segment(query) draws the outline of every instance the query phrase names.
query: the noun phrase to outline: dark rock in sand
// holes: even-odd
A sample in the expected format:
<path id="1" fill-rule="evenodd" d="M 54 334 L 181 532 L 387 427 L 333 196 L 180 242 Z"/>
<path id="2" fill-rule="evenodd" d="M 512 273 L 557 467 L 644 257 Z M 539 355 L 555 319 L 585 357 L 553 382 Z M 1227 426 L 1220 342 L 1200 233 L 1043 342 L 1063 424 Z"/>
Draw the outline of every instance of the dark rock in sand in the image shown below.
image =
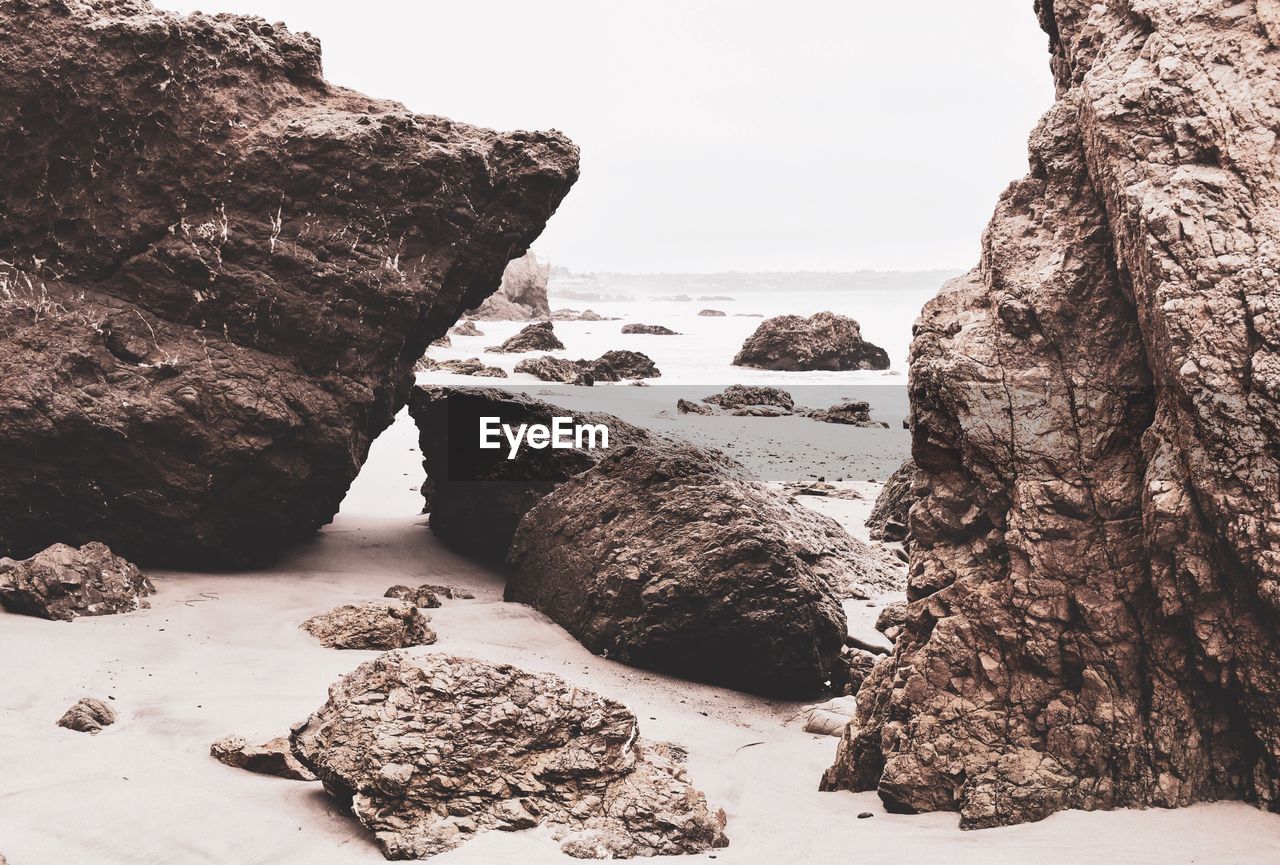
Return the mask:
<path id="1" fill-rule="evenodd" d="M 578 150 L 559 133 L 496 133 L 408 110 L 325 83 L 316 39 L 255 18 L 159 12 L 146 3 L 27 0 L 0 6 L 0 360 L 0 551 L 25 557 L 57 541 L 78 544 L 97 539 L 134 561 L 203 567 L 262 562 L 330 521 L 376 438 L 407 400 L 413 364 L 429 343 L 498 286 L 503 268 L 536 237 L 577 175 Z"/>
<path id="2" fill-rule="evenodd" d="M 765 369 L 794 371 L 807 370 L 881 370 L 889 368 L 889 359 L 884 349 L 863 340 L 858 323 L 850 318 L 829 312 L 821 312 L 807 318 L 794 315 L 785 315 L 765 320 L 745 342 L 733 361 L 734 365 Z"/>
<path id="3" fill-rule="evenodd" d="M 490 388 L 417 388 L 411 395 L 409 409 L 417 425 L 424 469 L 431 483 L 424 493 L 432 531 L 449 547 L 481 559 L 502 561 L 520 519 L 536 501 L 564 480 L 590 468 L 613 449 L 628 444 L 651 440 L 651 434 L 607 414 L 566 410 L 528 396 Z M 480 416 L 497 416 L 512 426 L 524 423 L 550 425 L 553 417 L 571 415 L 581 424 L 606 423 L 610 434 L 610 450 L 522 448 L 512 461 L 506 449 L 474 451 L 481 461 L 473 465 L 450 458 L 448 439 L 450 423 L 473 434 L 478 429 Z"/>
<path id="4" fill-rule="evenodd" d="M 545 612 L 593 651 L 632 664 L 764 694 L 793 697 L 820 691 L 845 640 L 846 627 L 840 597 L 864 596 L 900 584 L 898 571 L 826 517 L 809 510 L 755 480 L 728 457 L 681 442 L 660 441 L 617 449 L 593 468 L 562 482 L 523 517 L 510 549 L 507 600 L 526 602 Z"/>
<path id="5" fill-rule="evenodd" d="M 1030 172 L 1006 189 L 985 232 L 979 268 L 945 285 L 915 323 L 910 382 L 914 457 L 925 479 L 923 499 L 911 509 L 910 610 L 890 661 L 877 667 L 860 692 L 858 713 L 825 780 L 828 786 L 875 789 L 893 812 L 956 810 L 967 829 L 1042 819 L 1057 810 L 1180 806 L 1201 801 L 1242 800 L 1280 811 L 1280 282 L 1276 279 L 1280 171 L 1269 129 L 1280 105 L 1280 26 L 1275 4 L 1056 0 L 1034 4 L 1050 40 L 1057 101 L 1030 136 Z"/>
<path id="6" fill-rule="evenodd" d="M 702 398 L 703 402 L 719 407 L 734 415 L 788 415 L 793 413 L 795 408 L 793 398 L 788 391 L 774 387 L 735 384 L 727 387 L 723 392 Z"/>
<path id="7" fill-rule="evenodd" d="M 479 377 L 508 378 L 507 373 L 499 367 L 488 366 L 479 358 L 459 359 L 444 361 L 438 361 L 424 356 L 415 366 L 415 371 L 442 371 Z"/>
<path id="8" fill-rule="evenodd" d="M 651 358 L 640 352 L 625 350 L 611 350 L 604 353 L 601 357 L 591 361 L 579 361 L 578 363 L 589 371 L 596 381 L 618 381 L 632 379 L 655 378 L 660 377 L 661 373 Z"/>
<path id="9" fill-rule="evenodd" d="M 727 314 L 721 310 L 711 309 L 703 309 L 698 312 L 697 315 L 705 317 L 723 317 Z"/>
<path id="10" fill-rule="evenodd" d="M 909 545 L 909 511 L 922 493 L 916 490 L 918 483 L 923 488 L 925 480 L 913 459 L 908 459 L 889 477 L 877 498 L 874 507 L 865 524 L 869 529 L 871 538 L 877 540 L 899 542 Z"/>
<path id="11" fill-rule="evenodd" d="M 57 721 L 57 725 L 71 730 L 93 734 L 100 732 L 105 727 L 114 724 L 117 719 L 116 711 L 106 702 L 95 698 L 82 698 L 70 707 L 62 717 Z"/>
<path id="12" fill-rule="evenodd" d="M 639 739 L 637 719 L 625 706 L 553 676 L 439 653 L 415 657 L 394 651 L 362 664 L 330 687 L 328 701 L 292 734 L 293 751 L 372 833 L 387 859 L 419 859 L 452 850 L 485 830 L 517 831 L 546 824 L 567 854 L 582 858 L 609 858 L 694 853 L 727 845 L 724 812 L 711 810 L 703 795 L 689 785 L 680 751 Z"/>
<path id="13" fill-rule="evenodd" d="M 634 323 L 622 326 L 621 334 L 658 335 L 680 335 L 679 333 L 664 326 L 658 325 L 650 325 Z"/>
<path id="14" fill-rule="evenodd" d="M 63 544 L 55 544 L 26 560 L 0 559 L 0 605 L 10 612 L 69 622 L 76 617 L 115 614 L 150 608 L 145 596 L 156 593 L 154 587 L 136 566 L 111 552 L 103 543 L 90 542 L 77 549 Z"/>
<path id="15" fill-rule="evenodd" d="M 342 605 L 328 612 L 309 619 L 300 626 L 321 641 L 325 647 L 340 649 L 366 649 L 383 650 L 436 643 L 437 636 L 413 603 L 397 600 L 381 600 Z"/>
<path id="16" fill-rule="evenodd" d="M 530 374 L 544 381 L 590 386 L 594 384 L 595 379 L 591 372 L 579 361 L 574 361 L 549 355 L 539 357 L 522 359 L 513 367 L 516 373 Z"/>
<path id="17" fill-rule="evenodd" d="M 540 321 L 527 326 L 498 346 L 489 346 L 486 351 L 502 353 L 518 353 L 525 352 L 559 350 L 564 349 L 564 345 L 555 334 L 552 322 L 548 321 Z"/>
<path id="18" fill-rule="evenodd" d="M 281 736 L 262 745 L 252 746 L 242 737 L 228 736 L 217 740 L 210 746 L 210 755 L 226 765 L 256 773 L 294 780 L 313 781 L 317 778 L 311 771 L 301 764 L 291 751 L 289 738 Z"/>
<path id="19" fill-rule="evenodd" d="M 524 255 L 509 262 L 504 270 L 498 290 L 486 298 L 478 308 L 467 313 L 469 318 L 484 320 L 528 320 L 545 318 L 550 315 L 547 293 L 547 288 L 551 270 L 550 263 L 540 259 L 533 251 L 528 251 Z"/>
<path id="20" fill-rule="evenodd" d="M 684 414 L 713 415 L 719 413 L 717 409 L 702 402 L 696 402 L 680 398 L 677 402 L 677 409 L 679 413 Z"/>
<path id="21" fill-rule="evenodd" d="M 870 418 L 870 404 L 864 401 L 846 401 L 834 405 L 827 409 L 817 409 L 805 411 L 806 416 L 816 421 L 861 427 L 878 428 L 888 428 L 888 424 Z"/>
<path id="22" fill-rule="evenodd" d="M 464 319 L 448 331 L 449 335 L 464 336 L 483 336 L 484 334 L 475 324 L 471 319 Z"/>

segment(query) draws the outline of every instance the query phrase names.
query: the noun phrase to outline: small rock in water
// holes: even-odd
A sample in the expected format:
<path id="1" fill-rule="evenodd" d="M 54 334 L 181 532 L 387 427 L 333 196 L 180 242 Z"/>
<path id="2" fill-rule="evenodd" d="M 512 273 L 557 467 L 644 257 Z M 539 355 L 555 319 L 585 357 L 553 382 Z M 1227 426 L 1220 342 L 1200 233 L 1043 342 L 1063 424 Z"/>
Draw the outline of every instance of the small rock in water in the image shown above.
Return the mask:
<path id="1" fill-rule="evenodd" d="M 250 746 L 244 738 L 236 736 L 227 736 L 217 740 L 210 746 L 210 754 L 224 764 L 251 772 L 295 780 L 314 781 L 317 777 L 298 761 L 291 751 L 288 737 L 278 737 L 262 745 Z"/>
<path id="2" fill-rule="evenodd" d="M 82 698 L 70 707 L 58 721 L 56 725 L 72 730 L 94 734 L 116 722 L 117 716 L 114 710 L 107 702 L 94 698 Z"/>
<path id="3" fill-rule="evenodd" d="M 340 649 L 365 649 L 384 650 L 436 643 L 437 636 L 415 605 L 405 601 L 391 600 L 342 605 L 328 612 L 308 619 L 301 627 L 320 640 L 326 647 Z"/>

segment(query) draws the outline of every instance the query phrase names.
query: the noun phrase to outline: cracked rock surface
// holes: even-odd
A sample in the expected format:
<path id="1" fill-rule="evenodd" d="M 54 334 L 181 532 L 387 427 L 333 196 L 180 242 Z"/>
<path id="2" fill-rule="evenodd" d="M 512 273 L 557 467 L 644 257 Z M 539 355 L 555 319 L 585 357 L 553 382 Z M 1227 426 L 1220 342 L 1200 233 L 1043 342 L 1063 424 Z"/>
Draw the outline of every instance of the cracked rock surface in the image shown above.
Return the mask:
<path id="1" fill-rule="evenodd" d="M 407 400 L 414 361 L 469 308 L 496 289 L 508 260 L 525 252 L 577 177 L 578 149 L 559 133 L 498 133 L 407 110 L 325 82 L 317 39 L 256 18 L 161 12 L 143 0 L 24 0 L 0 4 L 0 332 L 0 552 L 25 557 L 55 542 L 101 541 L 136 562 L 200 567 L 258 564 L 330 521 L 376 438 Z"/>
<path id="2" fill-rule="evenodd" d="M 912 349 L 913 452 L 928 492 L 911 513 L 910 602 L 890 662 L 877 665 L 858 693 L 858 709 L 824 785 L 877 790 L 891 811 L 958 810 L 965 828 L 1036 820 L 1060 809 L 1183 805 L 1202 800 L 1241 799 L 1280 811 L 1280 252 L 1280 195 L 1273 132 L 1280 124 L 1280 40 L 1273 2 L 1235 3 L 1055 0 L 1036 4 L 1050 43 L 1058 100 L 1030 137 L 1030 173 L 1006 190 L 987 229 L 979 268 L 947 284 L 920 316 Z"/>
<path id="3" fill-rule="evenodd" d="M 567 854 L 586 859 L 694 853 L 727 845 L 724 812 L 711 810 L 702 794 L 690 785 L 679 750 L 639 739 L 637 719 L 625 706 L 549 675 L 438 653 L 416 656 L 393 651 L 363 664 L 331 686 L 328 701 L 292 733 L 292 749 L 334 796 L 350 803 L 353 813 L 373 834 L 387 859 L 418 859 L 451 850 L 484 830 L 514 831 L 548 824 Z"/>
<path id="4" fill-rule="evenodd" d="M 364 649 L 383 650 L 436 643 L 437 636 L 415 604 L 407 600 L 391 599 L 341 605 L 328 612 L 309 619 L 300 626 L 327 647 L 339 649 Z"/>
<path id="5" fill-rule="evenodd" d="M 76 617 L 115 614 L 150 608 L 147 596 L 155 593 L 155 588 L 136 566 L 111 552 L 103 543 L 89 542 L 78 548 L 56 543 L 28 559 L 18 561 L 0 557 L 0 605 L 10 612 L 69 622 Z"/>

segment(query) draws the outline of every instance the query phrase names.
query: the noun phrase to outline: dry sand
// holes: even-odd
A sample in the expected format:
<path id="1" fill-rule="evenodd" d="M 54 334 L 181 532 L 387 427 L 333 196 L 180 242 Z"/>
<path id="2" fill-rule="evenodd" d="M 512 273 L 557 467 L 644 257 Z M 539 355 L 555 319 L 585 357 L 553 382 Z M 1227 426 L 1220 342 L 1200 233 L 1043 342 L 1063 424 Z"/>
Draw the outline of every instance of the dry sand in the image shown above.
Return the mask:
<path id="1" fill-rule="evenodd" d="M 324 702 L 327 684 L 374 653 L 326 650 L 297 627 L 305 618 L 343 602 L 380 596 L 392 583 L 449 582 L 475 591 L 475 601 L 448 601 L 431 615 L 440 640 L 436 648 L 551 672 L 625 702 L 638 714 L 645 737 L 676 741 L 689 750 L 691 778 L 728 816 L 729 848 L 679 860 L 727 863 L 923 863 L 1153 863 L 1274 863 L 1280 860 L 1280 825 L 1275 817 L 1239 803 L 1203 805 L 1177 811 L 1065 812 L 1033 825 L 961 833 L 954 813 L 902 816 L 884 813 L 875 794 L 818 793 L 818 777 L 832 759 L 837 739 L 802 733 L 798 704 L 756 698 L 633 669 L 593 656 L 546 618 L 526 607 L 501 602 L 501 577 L 441 549 L 417 514 L 419 476 L 413 428 L 402 419 L 382 438 L 336 522 L 268 572 L 220 574 L 153 572 L 158 591 L 149 611 L 60 623 L 0 613 L 0 655 L 6 662 L 0 701 L 0 849 L 13 865 L 256 865 L 327 865 L 383 861 L 367 835 L 319 785 L 259 776 L 223 766 L 207 755 L 210 742 L 229 733 L 262 740 L 278 735 Z M 441 863 L 545 863 L 569 861 L 544 831 L 487 834 L 436 860 Z M 65 730 L 54 723 L 68 705 L 84 695 L 111 698 L 120 721 L 96 737 Z M 870 502 L 830 500 L 809 504 L 855 524 Z M 866 619 L 876 610 L 856 603 Z"/>

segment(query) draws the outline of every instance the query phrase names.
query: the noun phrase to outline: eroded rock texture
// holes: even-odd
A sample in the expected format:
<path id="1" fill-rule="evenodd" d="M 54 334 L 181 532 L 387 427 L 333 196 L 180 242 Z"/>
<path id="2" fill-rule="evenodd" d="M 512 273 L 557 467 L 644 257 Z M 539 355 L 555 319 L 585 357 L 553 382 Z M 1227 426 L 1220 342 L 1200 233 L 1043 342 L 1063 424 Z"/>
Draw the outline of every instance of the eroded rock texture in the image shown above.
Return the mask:
<path id="1" fill-rule="evenodd" d="M 79 732 L 84 732 L 95 735 L 117 721 L 117 714 L 108 702 L 99 699 L 86 697 L 79 700 L 69 708 L 57 722 L 58 726 Z"/>
<path id="2" fill-rule="evenodd" d="M 865 524 L 869 528 L 871 539 L 908 543 L 908 516 L 911 508 L 919 498 L 916 488 L 920 473 L 913 459 L 909 458 L 887 479 Z"/>
<path id="3" fill-rule="evenodd" d="M 328 648 L 345 649 L 385 650 L 436 643 L 437 636 L 413 602 L 396 599 L 341 605 L 328 612 L 312 617 L 300 626 Z"/>
<path id="4" fill-rule="evenodd" d="M 10 612 L 69 622 L 79 616 L 95 616 L 129 612 L 150 607 L 146 597 L 156 591 L 149 579 L 132 563 L 114 554 L 103 543 L 90 542 L 77 549 L 64 544 L 55 544 L 28 559 L 18 561 L 0 557 L 0 605 Z"/>
<path id="5" fill-rule="evenodd" d="M 561 350 L 566 348 L 556 335 L 551 321 L 539 321 L 522 328 L 519 332 L 506 340 L 500 345 L 487 347 L 485 351 L 500 353 L 521 353 L 525 352 Z"/>
<path id="6" fill-rule="evenodd" d="M 468 313 L 469 318 L 488 320 L 524 320 L 550 317 L 547 288 L 551 270 L 551 263 L 542 259 L 530 250 L 521 257 L 511 261 L 506 267 L 498 291 L 486 298 L 478 308 Z"/>
<path id="7" fill-rule="evenodd" d="M 734 365 L 764 369 L 793 371 L 808 370 L 881 370 L 889 368 L 889 359 L 884 349 L 864 340 L 858 322 L 850 318 L 824 310 L 810 317 L 787 315 L 766 319 L 745 342 L 733 360 Z M 705 310 L 701 314 L 715 314 Z"/>
<path id="8" fill-rule="evenodd" d="M 21 0 L 0 5 L 0 356 L 0 552 L 24 557 L 54 542 L 102 541 L 133 560 L 203 566 L 261 561 L 330 520 L 376 437 L 407 399 L 413 363 L 434 339 L 497 287 L 507 260 L 524 253 L 577 176 L 577 149 L 559 133 L 498 133 L 426 116 L 325 83 L 316 39 L 255 18 L 160 13 L 144 0 Z"/>
<path id="9" fill-rule="evenodd" d="M 283 736 L 275 738 L 261 745 L 251 745 L 245 738 L 237 736 L 227 736 L 217 740 L 210 746 L 210 755 L 226 765 L 254 773 L 274 776 L 292 780 L 314 781 L 317 777 L 297 760 L 292 751 L 289 739 Z"/>
<path id="10" fill-rule="evenodd" d="M 1280 206 L 1274 130 L 1280 126 L 1280 41 L 1269 2 L 1239 3 L 1056 0 L 1037 4 L 1052 50 L 1059 99 L 1031 136 L 1031 173 L 1005 191 L 985 236 L 980 268 L 952 282 L 923 310 L 912 351 L 913 452 L 930 489 L 911 513 L 911 602 L 890 663 L 878 665 L 858 694 L 858 713 L 824 782 L 829 786 L 875 789 L 894 811 L 958 809 L 967 828 L 1038 819 L 1057 809 L 1183 804 L 1229 797 L 1280 809 L 1280 292 L 1276 285 Z"/>
<path id="11" fill-rule="evenodd" d="M 365 663 L 330 687 L 329 700 L 291 735 L 295 754 L 317 774 L 331 794 L 350 803 L 355 816 L 372 831 L 388 860 L 425 858 L 454 848 L 485 830 L 513 831 L 548 824 L 568 854 L 582 858 L 613 858 L 689 853 L 726 846 L 724 812 L 711 812 L 704 796 L 689 784 L 681 754 L 672 747 L 639 740 L 637 718 L 623 705 L 569 684 L 555 676 L 438 653 L 414 657 L 395 651 Z"/>
<path id="12" fill-rule="evenodd" d="M 894 588 L 900 579 L 896 569 L 831 521 L 750 477 L 737 463 L 720 453 L 681 442 L 658 441 L 614 450 L 594 467 L 562 482 L 523 516 L 511 545 L 506 599 L 538 607 L 593 651 L 631 664 L 758 693 L 790 697 L 816 694 L 827 680 L 846 637 L 846 619 L 839 600 Z"/>

